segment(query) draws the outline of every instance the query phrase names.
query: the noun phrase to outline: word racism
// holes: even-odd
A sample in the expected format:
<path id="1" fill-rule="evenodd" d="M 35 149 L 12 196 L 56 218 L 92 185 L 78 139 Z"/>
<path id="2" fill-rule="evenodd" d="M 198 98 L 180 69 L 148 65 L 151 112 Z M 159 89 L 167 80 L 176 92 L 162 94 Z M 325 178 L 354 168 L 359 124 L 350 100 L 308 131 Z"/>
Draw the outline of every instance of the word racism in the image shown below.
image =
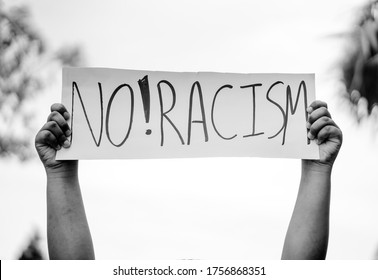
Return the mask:
<path id="1" fill-rule="evenodd" d="M 319 153 L 307 137 L 306 123 L 308 119 L 306 108 L 314 98 L 314 75 L 274 74 L 243 74 L 159 72 L 90 68 L 64 68 L 63 73 L 63 94 L 62 101 L 71 114 L 71 148 L 60 152 L 61 159 L 88 158 L 148 158 L 226 156 L 304 157 L 317 158 Z"/>

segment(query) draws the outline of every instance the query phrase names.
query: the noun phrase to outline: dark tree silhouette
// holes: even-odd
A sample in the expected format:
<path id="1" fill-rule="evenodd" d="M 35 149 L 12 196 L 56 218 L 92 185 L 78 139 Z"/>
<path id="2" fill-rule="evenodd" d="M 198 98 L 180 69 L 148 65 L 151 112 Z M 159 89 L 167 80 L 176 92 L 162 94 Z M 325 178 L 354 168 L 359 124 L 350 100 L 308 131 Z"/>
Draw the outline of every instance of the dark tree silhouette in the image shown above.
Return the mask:
<path id="1" fill-rule="evenodd" d="M 357 24 L 351 35 L 348 45 L 348 50 L 344 57 L 344 62 L 342 68 L 342 77 L 346 88 L 345 97 L 349 100 L 356 117 L 360 121 L 364 116 L 359 109 L 362 105 L 366 116 L 371 115 L 374 108 L 378 103 L 378 1 L 373 1 L 366 5 L 363 9 Z"/>
<path id="2" fill-rule="evenodd" d="M 82 53 L 79 47 L 65 47 L 55 52 L 50 51 L 47 47 L 43 39 L 33 27 L 29 11 L 25 6 L 6 9 L 0 0 L 0 157 L 13 154 L 17 156 L 21 159 L 26 159 L 31 155 L 32 123 L 33 114 L 24 109 L 34 96 L 40 92 L 47 83 L 46 74 L 60 68 L 55 65 L 65 65 L 74 66 L 83 64 Z"/>
<path id="3" fill-rule="evenodd" d="M 22 252 L 20 255 L 19 260 L 42 260 L 44 259 L 43 255 L 39 246 L 40 237 L 38 231 L 36 231 L 30 240 L 29 244 L 27 246 Z"/>
<path id="4" fill-rule="evenodd" d="M 374 115 L 374 121 L 378 120 L 378 31 L 378 1 L 376 0 L 367 4 L 362 10 L 361 16 L 355 29 L 352 33 L 349 43 L 349 51 L 345 54 L 344 63 L 342 68 L 343 80 L 346 89 L 345 96 L 348 100 L 358 121 L 360 121 L 366 116 Z M 373 257 L 378 260 L 378 249 Z"/>

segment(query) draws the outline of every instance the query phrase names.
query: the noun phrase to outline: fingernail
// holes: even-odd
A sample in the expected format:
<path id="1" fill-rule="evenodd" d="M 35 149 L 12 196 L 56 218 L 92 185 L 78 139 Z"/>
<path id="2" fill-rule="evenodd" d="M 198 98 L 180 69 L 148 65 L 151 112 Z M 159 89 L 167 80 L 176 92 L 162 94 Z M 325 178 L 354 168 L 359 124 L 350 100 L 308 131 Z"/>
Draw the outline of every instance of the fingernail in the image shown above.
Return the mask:
<path id="1" fill-rule="evenodd" d="M 314 135 L 311 134 L 311 132 L 309 132 L 308 135 L 307 135 L 310 140 L 313 140 L 315 138 Z"/>
<path id="2" fill-rule="evenodd" d="M 308 129 L 312 126 L 311 125 L 308 121 L 306 124 L 306 128 Z"/>
<path id="3" fill-rule="evenodd" d="M 64 112 L 64 114 L 63 115 L 66 120 L 68 120 L 70 116 L 68 112 Z"/>
<path id="4" fill-rule="evenodd" d="M 320 145 L 321 143 L 321 142 L 318 138 L 316 141 L 317 145 Z"/>
<path id="5" fill-rule="evenodd" d="M 309 107 L 305 110 L 309 113 L 311 113 L 313 110 L 313 108 L 311 107 Z"/>
<path id="6" fill-rule="evenodd" d="M 71 131 L 69 128 L 65 133 L 65 134 L 67 137 L 71 135 Z"/>
<path id="7" fill-rule="evenodd" d="M 65 148 L 68 148 L 70 146 L 70 142 L 67 140 L 65 140 L 63 144 L 64 149 Z"/>
<path id="8" fill-rule="evenodd" d="M 57 148 L 55 149 L 60 150 L 61 148 L 61 146 L 59 145 L 55 147 Z"/>

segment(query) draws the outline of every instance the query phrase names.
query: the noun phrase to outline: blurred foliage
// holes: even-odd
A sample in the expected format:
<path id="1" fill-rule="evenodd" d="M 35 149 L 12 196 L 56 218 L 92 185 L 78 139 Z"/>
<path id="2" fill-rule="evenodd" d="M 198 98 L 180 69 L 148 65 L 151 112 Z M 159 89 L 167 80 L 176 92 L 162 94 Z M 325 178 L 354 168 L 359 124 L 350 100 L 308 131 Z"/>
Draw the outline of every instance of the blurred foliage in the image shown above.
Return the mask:
<path id="1" fill-rule="evenodd" d="M 24 6 L 10 8 L 6 9 L 0 0 L 0 157 L 11 155 L 15 155 L 22 160 L 28 159 L 34 153 L 31 139 L 34 139 L 32 123 L 33 115 L 33 111 L 27 109 L 28 105 L 38 93 L 40 93 L 47 84 L 50 72 L 58 71 L 63 66 L 77 66 L 83 64 L 83 57 L 81 49 L 77 46 L 73 47 L 65 47 L 55 52 L 50 51 L 47 47 L 45 42 L 33 26 L 29 10 Z"/>
<path id="2" fill-rule="evenodd" d="M 29 243 L 20 255 L 19 260 L 43 260 L 44 258 L 42 252 L 42 251 L 40 248 L 40 239 L 41 239 L 39 234 L 38 231 L 36 231 L 30 240 Z"/>
<path id="3" fill-rule="evenodd" d="M 377 115 L 378 95 L 378 1 L 371 1 L 363 8 L 362 12 L 348 42 L 348 50 L 345 56 L 342 68 L 343 80 L 345 87 L 345 97 L 349 100 L 358 122 L 366 116 Z"/>

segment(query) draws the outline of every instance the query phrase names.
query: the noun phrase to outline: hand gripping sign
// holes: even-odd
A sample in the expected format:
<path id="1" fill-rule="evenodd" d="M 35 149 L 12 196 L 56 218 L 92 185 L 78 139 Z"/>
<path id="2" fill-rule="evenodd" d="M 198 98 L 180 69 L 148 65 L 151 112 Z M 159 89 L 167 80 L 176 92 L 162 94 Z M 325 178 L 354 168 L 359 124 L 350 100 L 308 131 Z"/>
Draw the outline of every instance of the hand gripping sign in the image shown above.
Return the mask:
<path id="1" fill-rule="evenodd" d="M 315 99 L 314 74 L 241 74 L 201 72 L 197 73 L 186 73 L 95 68 L 63 68 L 62 102 L 71 114 L 70 124 L 72 132 L 70 148 L 58 151 L 57 160 L 72 159 L 175 158 L 204 157 L 267 157 L 319 159 L 319 147 L 307 138 L 306 124 L 308 117 L 306 109 Z"/>

